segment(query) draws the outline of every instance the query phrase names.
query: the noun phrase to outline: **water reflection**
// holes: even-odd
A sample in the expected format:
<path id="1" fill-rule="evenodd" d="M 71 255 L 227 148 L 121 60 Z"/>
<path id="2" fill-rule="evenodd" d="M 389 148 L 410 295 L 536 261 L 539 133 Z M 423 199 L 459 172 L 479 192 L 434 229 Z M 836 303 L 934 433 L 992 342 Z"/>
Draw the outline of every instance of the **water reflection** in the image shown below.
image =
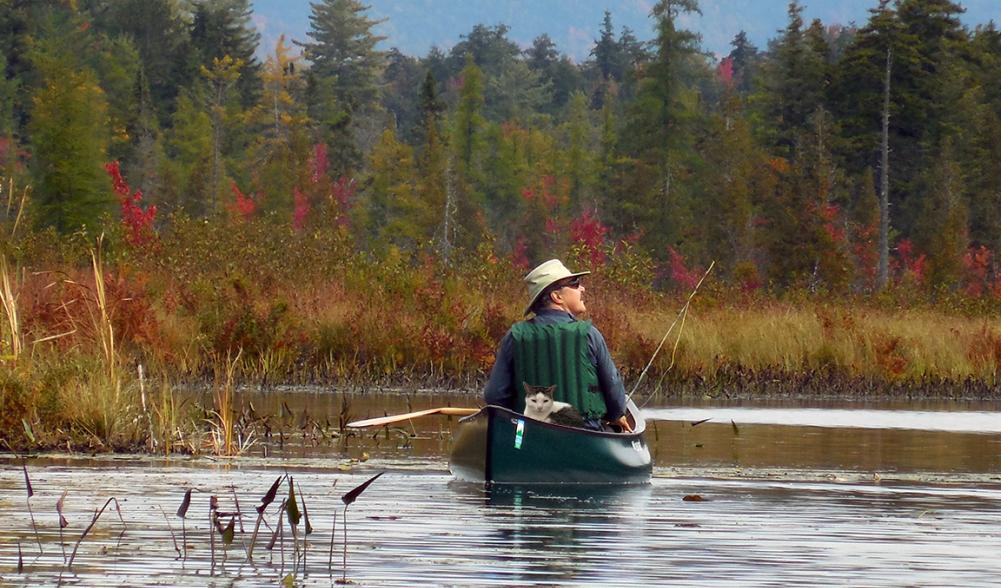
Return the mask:
<path id="1" fill-rule="evenodd" d="M 516 584 L 531 584 L 543 580 L 547 582 L 617 581 L 612 567 L 596 566 L 595 561 L 603 562 L 631 540 L 623 535 L 635 527 L 630 522 L 635 513 L 644 512 L 653 489 L 650 485 L 624 487 L 604 486 L 495 486 L 486 488 L 457 483 L 451 486 L 459 494 L 482 494 L 484 526 L 493 530 L 489 540 L 498 544 L 498 560 L 517 565 L 503 566 L 494 578 Z"/>
<path id="2" fill-rule="evenodd" d="M 804 468 L 863 471 L 870 473 L 905 472 L 988 473 L 1001 471 L 1001 402 L 895 401 L 882 403 L 783 399 L 748 402 L 713 400 L 671 407 L 668 400 L 653 402 L 643 410 L 651 419 L 646 437 L 658 469 L 678 467 Z M 285 438 L 259 436 L 247 456 L 310 459 L 388 459 L 409 462 L 446 459 L 456 418 L 433 416 L 378 429 L 350 432 L 339 428 L 342 421 L 402 413 L 442 406 L 476 406 L 480 398 L 473 392 L 399 391 L 355 393 L 334 389 L 287 388 L 264 391 L 242 391 L 235 404 L 243 408 L 253 405 L 258 415 L 270 415 L 273 427 L 286 426 L 290 432 Z M 304 435 L 301 423 L 320 423 L 321 433 L 312 428 Z M 192 392 L 204 403 L 211 404 L 211 397 Z M 692 426 L 707 417 L 710 421 Z"/>

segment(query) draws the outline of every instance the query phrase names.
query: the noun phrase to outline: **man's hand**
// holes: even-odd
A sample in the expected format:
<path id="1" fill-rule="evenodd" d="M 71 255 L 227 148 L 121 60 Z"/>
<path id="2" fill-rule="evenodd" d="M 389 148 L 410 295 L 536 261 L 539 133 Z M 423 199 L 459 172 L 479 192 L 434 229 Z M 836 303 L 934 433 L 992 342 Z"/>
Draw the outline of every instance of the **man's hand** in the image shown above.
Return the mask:
<path id="1" fill-rule="evenodd" d="M 626 415 L 623 415 L 616 420 L 611 422 L 611 423 L 620 427 L 625 432 L 633 433 L 633 430 L 627 419 Z"/>

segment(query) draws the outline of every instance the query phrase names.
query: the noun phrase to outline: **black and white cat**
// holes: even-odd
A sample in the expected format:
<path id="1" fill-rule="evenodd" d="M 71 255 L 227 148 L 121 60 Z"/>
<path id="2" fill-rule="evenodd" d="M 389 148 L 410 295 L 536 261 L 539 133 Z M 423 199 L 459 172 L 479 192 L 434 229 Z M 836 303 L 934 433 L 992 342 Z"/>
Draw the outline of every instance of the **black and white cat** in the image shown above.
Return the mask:
<path id="1" fill-rule="evenodd" d="M 525 406 L 524 415 L 537 420 L 570 427 L 584 427 L 585 421 L 578 411 L 570 404 L 553 400 L 553 395 L 556 389 L 556 385 L 546 387 L 536 386 L 523 382 L 523 386 L 525 390 Z"/>

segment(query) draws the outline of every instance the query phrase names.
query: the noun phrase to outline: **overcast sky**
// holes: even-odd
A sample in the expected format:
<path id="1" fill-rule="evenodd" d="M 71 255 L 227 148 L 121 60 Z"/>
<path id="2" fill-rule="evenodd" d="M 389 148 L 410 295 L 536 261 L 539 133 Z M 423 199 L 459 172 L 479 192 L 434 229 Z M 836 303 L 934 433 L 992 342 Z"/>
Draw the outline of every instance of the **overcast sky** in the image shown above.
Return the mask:
<path id="1" fill-rule="evenodd" d="M 655 0 L 621 0 L 615 3 L 596 0 L 368 0 L 370 19 L 386 19 L 375 31 L 387 38 L 383 48 L 396 47 L 409 55 L 424 56 L 433 45 L 448 50 L 477 24 L 507 24 L 510 28 L 508 38 L 526 48 L 539 34 L 548 33 L 560 50 L 578 61 L 586 59 L 601 27 L 604 10 L 610 10 L 616 34 L 626 25 L 642 40 L 652 39 L 654 33 L 649 14 Z M 720 56 L 729 52 L 729 43 L 739 30 L 745 30 L 751 41 L 762 49 L 787 22 L 787 0 L 700 0 L 702 15 L 684 17 L 683 26 L 701 34 L 703 48 Z M 304 41 L 309 26 L 310 0 L 253 0 L 255 22 L 262 34 L 261 55 L 269 54 L 280 34 Z M 877 0 L 803 0 L 805 22 L 818 18 L 828 25 L 864 24 L 868 17 L 868 10 L 878 4 Z M 960 0 L 967 11 L 962 18 L 966 26 L 1001 20 L 1001 0 Z"/>

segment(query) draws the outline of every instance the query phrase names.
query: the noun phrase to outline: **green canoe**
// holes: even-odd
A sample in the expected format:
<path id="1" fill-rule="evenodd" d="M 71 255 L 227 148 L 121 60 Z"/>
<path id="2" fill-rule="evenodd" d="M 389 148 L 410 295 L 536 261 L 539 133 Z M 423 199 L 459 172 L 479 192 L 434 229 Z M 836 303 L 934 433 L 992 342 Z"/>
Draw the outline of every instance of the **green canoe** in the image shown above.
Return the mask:
<path id="1" fill-rule="evenodd" d="M 643 437 L 645 423 L 636 406 L 630 401 L 627 408 L 630 420 L 634 423 L 634 433 L 618 433 L 574 428 L 539 421 L 498 406 L 487 406 L 477 413 L 460 420 L 455 434 L 449 466 L 454 476 L 461 480 L 492 484 L 583 484 L 624 485 L 649 483 L 652 471 L 650 451 Z"/>

